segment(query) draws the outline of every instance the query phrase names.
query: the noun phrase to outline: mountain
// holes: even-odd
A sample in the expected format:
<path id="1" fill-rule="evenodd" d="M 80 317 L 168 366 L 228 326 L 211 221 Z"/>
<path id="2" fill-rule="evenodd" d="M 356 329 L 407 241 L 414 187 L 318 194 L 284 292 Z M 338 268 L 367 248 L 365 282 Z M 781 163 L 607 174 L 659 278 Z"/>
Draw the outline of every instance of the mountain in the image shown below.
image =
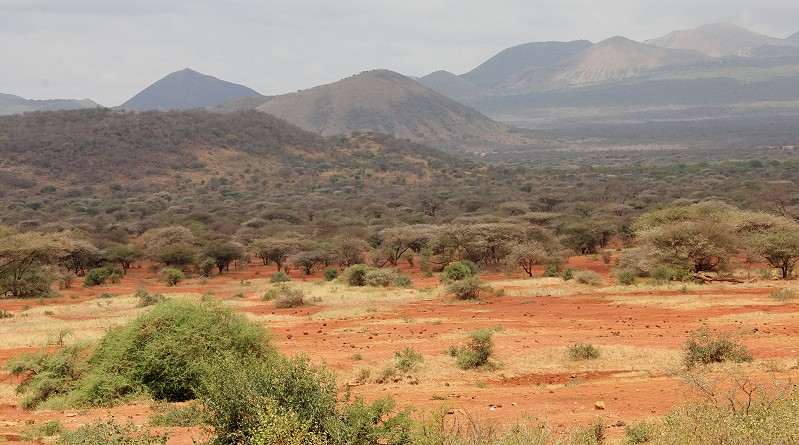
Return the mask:
<path id="1" fill-rule="evenodd" d="M 786 40 L 793 42 L 799 42 L 799 32 L 793 34 L 792 35 L 785 39 Z"/>
<path id="2" fill-rule="evenodd" d="M 82 100 L 56 99 L 52 100 L 32 100 L 9 94 L 4 94 L 0 93 L 0 115 L 8 115 L 36 111 L 61 110 L 70 110 L 77 109 L 94 108 L 100 105 L 88 99 Z"/>
<path id="3" fill-rule="evenodd" d="M 301 128 L 327 136 L 346 134 L 353 132 L 375 132 L 389 134 L 399 138 L 408 139 L 455 153 L 480 153 L 513 147 L 541 143 L 540 139 L 527 132 L 514 129 L 494 121 L 474 110 L 427 88 L 412 79 L 388 70 L 375 70 L 361 73 L 334 83 L 280 96 L 267 97 L 254 109 L 279 117 Z M 213 109 L 226 110 L 251 107 L 254 103 L 249 98 L 222 105 Z"/>
<path id="4" fill-rule="evenodd" d="M 482 94 L 482 89 L 462 77 L 446 71 L 440 70 L 415 80 L 428 88 L 450 98 L 457 100 L 478 96 Z"/>
<path id="5" fill-rule="evenodd" d="M 590 47 L 592 43 L 585 40 L 580 40 L 569 42 L 536 42 L 523 44 L 506 49 L 497 54 L 467 73 L 461 75 L 462 78 L 482 88 L 492 88 L 498 85 L 513 74 L 526 69 L 546 67 L 568 58 Z"/>
<path id="6" fill-rule="evenodd" d="M 227 101 L 243 97 L 254 96 L 261 96 L 257 92 L 245 86 L 224 81 L 186 68 L 186 69 L 170 74 L 151 85 L 118 107 L 120 109 L 135 111 L 156 110 L 173 110 L 205 108 Z"/>
<path id="7" fill-rule="evenodd" d="M 724 23 L 702 25 L 690 30 L 675 31 L 659 38 L 646 41 L 645 43 L 666 48 L 679 49 L 692 49 L 711 57 L 736 56 L 743 56 L 752 55 L 760 47 L 796 47 L 794 43 L 786 40 L 769 37 L 732 24 Z"/>
<path id="8" fill-rule="evenodd" d="M 680 66 L 697 65 L 708 62 L 709 58 L 695 51 L 662 48 L 637 42 L 617 36 L 598 43 L 565 60 L 558 63 L 545 72 L 537 71 L 521 71 L 508 78 L 500 87 L 512 90 L 531 90 L 561 86 L 573 86 L 614 81 L 629 78 L 662 69 Z"/>

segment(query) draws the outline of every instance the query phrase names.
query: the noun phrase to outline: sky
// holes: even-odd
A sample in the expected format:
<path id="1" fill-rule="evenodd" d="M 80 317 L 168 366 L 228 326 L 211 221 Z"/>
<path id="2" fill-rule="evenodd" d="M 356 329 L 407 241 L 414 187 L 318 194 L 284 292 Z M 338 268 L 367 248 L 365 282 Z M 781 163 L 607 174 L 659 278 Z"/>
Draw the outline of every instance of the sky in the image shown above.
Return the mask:
<path id="1" fill-rule="evenodd" d="M 105 106 L 117 106 L 162 77 L 185 67 L 246 86 L 266 95 L 282 94 L 336 81 L 369 69 L 386 68 L 409 76 L 422 76 L 441 69 L 462 75 L 505 48 L 528 42 L 586 39 L 595 42 L 617 35 L 640 41 L 708 23 L 728 22 L 774 37 L 785 38 L 799 30 L 799 2 L 795 0 L 501 0 L 317 0 L 0 0 L 0 53 L 5 61 L 0 69 L 0 92 L 30 99 L 91 99 Z"/>

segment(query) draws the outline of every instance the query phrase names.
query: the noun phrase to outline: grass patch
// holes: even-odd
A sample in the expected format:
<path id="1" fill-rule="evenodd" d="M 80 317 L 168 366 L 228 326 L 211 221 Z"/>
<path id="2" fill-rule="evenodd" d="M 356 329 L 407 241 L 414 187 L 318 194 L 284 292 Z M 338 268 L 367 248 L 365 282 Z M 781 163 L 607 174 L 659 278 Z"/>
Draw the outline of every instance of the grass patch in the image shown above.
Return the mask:
<path id="1" fill-rule="evenodd" d="M 423 356 L 411 347 L 407 347 L 400 351 L 395 351 L 395 366 L 401 371 L 407 373 L 417 370 L 420 364 L 423 360 Z"/>
<path id="2" fill-rule="evenodd" d="M 781 289 L 777 289 L 773 290 L 769 293 L 769 297 L 777 301 L 788 301 L 796 299 L 799 294 L 795 288 L 785 288 Z"/>
<path id="3" fill-rule="evenodd" d="M 592 344 L 587 344 L 577 343 L 569 347 L 568 351 L 570 359 L 575 361 L 588 360 L 593 360 L 599 358 L 600 354 L 600 350 Z"/>

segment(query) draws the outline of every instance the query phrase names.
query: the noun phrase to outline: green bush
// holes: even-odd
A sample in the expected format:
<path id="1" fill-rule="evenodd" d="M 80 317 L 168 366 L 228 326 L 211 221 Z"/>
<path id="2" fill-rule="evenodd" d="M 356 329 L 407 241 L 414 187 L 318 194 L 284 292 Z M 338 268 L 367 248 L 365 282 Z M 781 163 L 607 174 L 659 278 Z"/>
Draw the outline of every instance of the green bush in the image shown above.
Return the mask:
<path id="1" fill-rule="evenodd" d="M 637 274 L 635 270 L 629 269 L 616 269 L 613 274 L 618 280 L 619 284 L 626 285 L 635 285 L 637 282 Z"/>
<path id="2" fill-rule="evenodd" d="M 469 333 L 469 342 L 463 347 L 457 349 L 456 358 L 457 365 L 462 369 L 466 370 L 484 367 L 489 364 L 489 359 L 493 353 L 494 345 L 493 338 L 493 330 L 488 329 L 476 330 Z"/>
<path id="3" fill-rule="evenodd" d="M 353 286 L 365 286 L 366 282 L 365 277 L 368 271 L 372 269 L 372 268 L 364 264 L 356 264 L 346 268 L 343 273 L 344 280 L 348 285 Z"/>
<path id="4" fill-rule="evenodd" d="M 183 401 L 195 398 L 195 389 L 199 383 L 204 361 L 220 354 L 230 354 L 263 357 L 273 354 L 273 349 L 269 346 L 266 332 L 258 325 L 248 322 L 244 316 L 217 304 L 168 301 L 157 305 L 150 311 L 125 325 L 111 330 L 107 333 L 89 362 L 92 369 L 90 375 L 83 378 L 71 397 L 80 404 L 87 405 L 108 404 L 121 395 L 133 392 L 146 392 L 157 400 Z"/>
<path id="5" fill-rule="evenodd" d="M 23 429 L 22 440 L 28 442 L 44 443 L 43 442 L 42 438 L 51 437 L 61 434 L 64 430 L 63 426 L 60 420 L 50 420 L 37 424 L 32 424 Z"/>
<path id="6" fill-rule="evenodd" d="M 597 359 L 600 355 L 600 350 L 591 344 L 577 343 L 569 347 L 569 357 L 573 360 L 588 360 Z"/>
<path id="7" fill-rule="evenodd" d="M 487 290 L 486 286 L 483 285 L 479 276 L 470 276 L 461 280 L 453 281 L 448 284 L 446 288 L 446 293 L 454 295 L 456 299 L 465 300 L 475 299 L 479 296 L 479 292 Z"/>
<path id="8" fill-rule="evenodd" d="M 574 278 L 575 269 L 571 267 L 567 267 L 563 272 L 562 274 L 562 278 L 564 281 L 568 281 Z"/>
<path id="9" fill-rule="evenodd" d="M 139 427 L 129 421 L 125 424 L 119 424 L 112 417 L 107 420 L 97 419 L 91 423 L 80 427 L 73 431 L 65 431 L 55 443 L 59 445 L 87 445 L 92 444 L 115 445 L 151 445 L 158 444 L 165 445 L 169 437 L 167 433 L 154 434 L 146 427 Z"/>
<path id="10" fill-rule="evenodd" d="M 174 268 L 166 268 L 161 271 L 160 276 L 161 281 L 165 283 L 168 286 L 174 286 L 178 284 L 184 280 L 185 276 L 181 270 Z"/>
<path id="11" fill-rule="evenodd" d="M 124 271 L 120 268 L 112 266 L 103 267 L 91 269 L 86 275 L 84 279 L 84 287 L 91 287 L 104 284 L 108 280 L 116 283 L 124 274 Z"/>
<path id="12" fill-rule="evenodd" d="M 270 279 L 270 283 L 280 283 L 287 282 L 291 281 L 291 280 L 288 274 L 284 272 L 280 271 L 273 273 Z"/>
<path id="13" fill-rule="evenodd" d="M 136 307 L 143 307 L 150 306 L 166 301 L 166 297 L 160 293 L 150 294 L 145 290 L 141 289 L 137 289 L 135 296 L 139 300 Z"/>
<path id="14" fill-rule="evenodd" d="M 414 349 L 410 347 L 407 347 L 400 351 L 395 351 L 395 367 L 405 373 L 415 371 L 423 360 L 423 356 Z"/>
<path id="15" fill-rule="evenodd" d="M 206 258 L 199 264 L 198 269 L 201 277 L 210 277 L 214 268 L 216 265 L 216 261 L 212 258 Z"/>
<path id="16" fill-rule="evenodd" d="M 603 282 L 601 276 L 596 272 L 589 270 L 585 270 L 574 273 L 574 277 L 575 281 L 581 284 L 585 284 L 595 286 L 601 285 Z"/>
<path id="17" fill-rule="evenodd" d="M 441 281 L 446 283 L 463 280 L 470 277 L 476 276 L 478 273 L 478 268 L 473 262 L 466 260 L 451 262 L 444 268 L 441 274 Z"/>
<path id="18" fill-rule="evenodd" d="M 376 287 L 387 287 L 392 285 L 397 275 L 395 271 L 388 269 L 370 268 L 365 274 L 363 278 L 364 281 L 367 286 Z"/>
<path id="19" fill-rule="evenodd" d="M 28 353 L 12 358 L 6 366 L 10 373 L 15 376 L 23 376 L 23 380 L 17 388 L 17 392 L 25 395 L 19 405 L 25 409 L 35 408 L 49 399 L 57 397 L 63 397 L 76 387 L 80 378 L 87 370 L 86 358 L 89 348 L 88 344 L 81 343 L 62 347 L 55 351 L 43 349 L 34 353 Z"/>
<path id="20" fill-rule="evenodd" d="M 398 275 L 394 280 L 394 286 L 398 287 L 409 288 L 413 286 L 413 284 L 411 278 L 405 275 Z"/>
<path id="21" fill-rule="evenodd" d="M 208 419 L 203 409 L 200 404 L 195 401 L 184 406 L 174 405 L 162 403 L 156 403 L 152 408 L 153 413 L 150 418 L 149 425 L 157 427 L 185 427 L 200 426 L 208 423 Z"/>
<path id="22" fill-rule="evenodd" d="M 339 403 L 337 386 L 333 376 L 324 370 L 314 367 L 305 357 L 289 358 L 277 355 L 268 360 L 261 360 L 248 357 L 222 357 L 209 361 L 199 389 L 199 394 L 208 413 L 218 444 L 253 444 L 264 445 L 277 443 L 298 444 L 347 444 L 362 445 L 378 443 L 395 445 L 410 444 L 410 421 L 406 410 L 393 415 L 394 405 L 392 399 L 380 399 L 367 406 L 360 398 Z"/>
<path id="23" fill-rule="evenodd" d="M 625 427 L 625 440 L 626 444 L 633 445 L 647 443 L 652 439 L 654 427 L 650 422 L 641 421 Z"/>
<path id="24" fill-rule="evenodd" d="M 326 268 L 323 273 L 323 276 L 326 281 L 332 281 L 338 278 L 339 272 L 340 271 L 336 268 L 332 267 L 330 268 Z"/>
<path id="25" fill-rule="evenodd" d="M 703 364 L 718 363 L 728 361 L 739 362 L 737 363 L 752 361 L 753 358 L 744 345 L 740 344 L 728 334 L 722 334 L 718 336 L 711 335 L 707 328 L 703 328 L 698 331 L 692 333 L 686 344 L 684 363 L 689 370 L 697 364 Z"/>

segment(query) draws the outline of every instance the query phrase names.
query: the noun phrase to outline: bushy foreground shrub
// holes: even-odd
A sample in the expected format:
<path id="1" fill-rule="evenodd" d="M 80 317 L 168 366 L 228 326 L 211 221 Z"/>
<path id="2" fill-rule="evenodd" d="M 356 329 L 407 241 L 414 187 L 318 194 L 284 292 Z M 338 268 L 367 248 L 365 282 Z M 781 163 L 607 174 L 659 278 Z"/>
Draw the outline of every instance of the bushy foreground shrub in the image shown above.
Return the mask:
<path id="1" fill-rule="evenodd" d="M 120 399 L 138 394 L 148 394 L 154 398 L 170 401 L 185 401 L 193 398 L 207 359 L 222 354 L 241 356 L 264 357 L 274 354 L 265 331 L 259 326 L 248 322 L 245 317 L 217 304 L 168 301 L 157 305 L 151 310 L 125 325 L 109 331 L 91 355 L 86 345 L 71 345 L 52 353 L 44 352 L 24 355 L 12 361 L 9 366 L 12 373 L 27 376 L 18 389 L 26 395 L 24 406 L 35 407 L 49 399 L 58 398 L 63 405 L 96 406 L 107 406 Z"/>
<path id="2" fill-rule="evenodd" d="M 726 361 L 741 362 L 752 361 L 753 358 L 745 346 L 739 343 L 728 334 L 722 334 L 714 337 L 706 328 L 702 328 L 691 335 L 686 344 L 684 363 L 689 370 L 697 364 L 721 363 Z"/>
<path id="3" fill-rule="evenodd" d="M 265 445 L 278 443 L 291 444 L 393 444 L 411 444 L 411 424 L 406 410 L 394 414 L 394 402 L 390 399 L 381 399 L 369 404 L 358 398 L 340 403 L 336 402 L 338 393 L 335 381 L 331 374 L 310 364 L 306 357 L 288 358 L 276 354 L 267 361 L 246 357 L 221 357 L 209 362 L 199 387 L 199 393 L 217 435 L 214 444 L 231 444 Z"/>

